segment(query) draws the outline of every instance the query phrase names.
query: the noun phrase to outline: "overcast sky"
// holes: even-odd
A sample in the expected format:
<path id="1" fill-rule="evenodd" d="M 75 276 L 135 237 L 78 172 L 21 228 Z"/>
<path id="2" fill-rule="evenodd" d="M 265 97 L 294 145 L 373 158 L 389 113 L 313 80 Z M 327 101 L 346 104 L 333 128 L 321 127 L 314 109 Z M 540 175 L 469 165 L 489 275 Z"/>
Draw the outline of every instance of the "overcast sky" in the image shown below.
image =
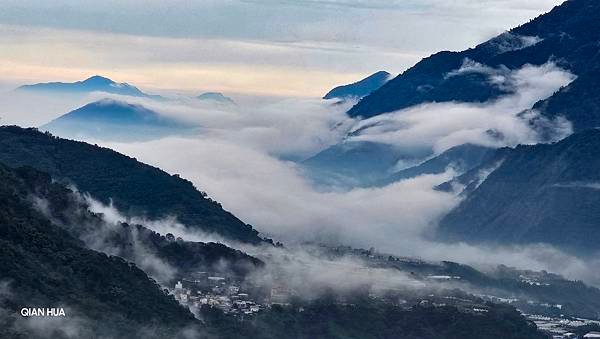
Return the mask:
<path id="1" fill-rule="evenodd" d="M 214 90 L 230 93 L 306 96 L 319 96 L 335 85 L 352 81 L 381 69 L 394 73 L 399 73 L 423 57 L 440 50 L 459 50 L 469 47 L 545 12 L 562 1 L 558 0 L 241 0 L 160 1 L 156 0 L 106 1 L 56 0 L 0 0 L 0 87 L 5 88 L 24 83 L 56 80 L 69 81 L 82 79 L 93 74 L 107 75 L 117 81 L 126 81 L 152 91 L 172 90 L 196 92 Z"/>

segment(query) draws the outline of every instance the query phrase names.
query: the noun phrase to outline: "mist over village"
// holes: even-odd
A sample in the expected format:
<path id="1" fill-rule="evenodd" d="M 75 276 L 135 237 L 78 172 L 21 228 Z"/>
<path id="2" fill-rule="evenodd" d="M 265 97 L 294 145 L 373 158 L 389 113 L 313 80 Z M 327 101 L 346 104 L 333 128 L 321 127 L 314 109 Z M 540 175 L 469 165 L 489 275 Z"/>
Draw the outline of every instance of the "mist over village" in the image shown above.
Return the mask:
<path id="1" fill-rule="evenodd" d="M 596 0 L 458 0 L 322 0 L 140 1 L 0 0 L 0 338 L 256 338 L 472 339 L 600 338 L 600 2 Z"/>

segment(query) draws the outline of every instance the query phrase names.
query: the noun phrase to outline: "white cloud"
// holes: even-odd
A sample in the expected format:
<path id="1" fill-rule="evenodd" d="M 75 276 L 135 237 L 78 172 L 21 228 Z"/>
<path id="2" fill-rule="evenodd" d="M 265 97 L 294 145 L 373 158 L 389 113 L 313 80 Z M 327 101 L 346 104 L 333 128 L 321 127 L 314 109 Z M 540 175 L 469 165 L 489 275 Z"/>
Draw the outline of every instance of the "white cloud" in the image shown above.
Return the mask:
<path id="1" fill-rule="evenodd" d="M 454 199 L 452 195 L 433 191 L 431 187 L 448 179 L 448 175 L 425 177 L 378 189 L 356 189 L 346 193 L 318 192 L 300 174 L 295 164 L 273 158 L 258 151 L 226 141 L 205 138 L 191 139 L 169 138 L 148 143 L 128 144 L 110 144 L 113 148 L 135 156 L 142 161 L 157 165 L 172 173 L 177 173 L 196 182 L 204 190 L 243 220 L 257 226 L 262 232 L 285 239 L 297 239 L 314 240 L 320 237 L 338 238 L 356 244 L 366 245 L 377 236 L 380 240 L 396 239 L 403 234 L 417 234 L 430 223 L 430 217 L 452 206 Z M 186 152 L 176 152 L 183 148 Z M 425 210 L 431 213 L 418 213 Z"/>
<path id="2" fill-rule="evenodd" d="M 260 231 L 291 244 L 304 241 L 312 241 L 335 244 L 347 244 L 364 248 L 374 246 L 381 251 L 399 255 L 414 256 L 429 260 L 451 260 L 486 268 L 495 264 L 506 264 L 525 269 L 542 269 L 563 274 L 572 279 L 584 279 L 589 282 L 600 283 L 600 278 L 591 267 L 598 264 L 576 258 L 546 245 L 503 247 L 485 247 L 463 244 L 443 244 L 428 240 L 439 217 L 458 203 L 458 198 L 451 194 L 432 190 L 432 186 L 449 178 L 451 173 L 435 176 L 426 176 L 375 189 L 355 189 L 348 192 L 319 192 L 302 178 L 292 163 L 281 161 L 241 146 L 215 140 L 169 138 L 153 142 L 133 144 L 112 144 L 116 149 L 135 156 L 141 160 L 161 167 L 172 173 L 179 173 L 191 180 L 243 220 L 252 224 Z M 162 231 L 178 232 L 186 240 L 203 240 L 202 236 L 191 234 L 182 228 L 166 227 Z"/>
<path id="3" fill-rule="evenodd" d="M 537 131 L 531 128 L 526 119 L 522 119 L 518 114 L 532 107 L 534 103 L 551 95 L 561 87 L 571 82 L 575 77 L 568 72 L 559 68 L 551 62 L 538 66 L 527 65 L 517 71 L 510 71 L 503 67 L 496 69 L 467 60 L 460 69 L 448 74 L 452 76 L 467 72 L 474 72 L 486 74 L 494 85 L 515 92 L 493 101 L 480 104 L 453 102 L 423 104 L 395 112 L 380 115 L 362 121 L 355 126 L 355 130 L 362 129 L 361 133 L 350 140 L 375 141 L 408 148 L 428 146 L 438 153 L 454 146 L 466 143 L 472 143 L 495 147 L 536 143 L 541 141 Z M 561 139 L 570 133 L 569 123 L 562 119 L 547 123 L 554 127 L 556 139 Z"/>
<path id="4" fill-rule="evenodd" d="M 202 190 L 218 201 L 227 209 L 265 234 L 287 242 L 312 241 L 348 244 L 366 248 L 374 246 L 383 251 L 401 255 L 412 255 L 434 260 L 446 259 L 479 265 L 499 263 L 560 272 L 572 277 L 582 277 L 599 280 L 586 273 L 586 263 L 546 246 L 505 248 L 485 248 L 462 244 L 441 244 L 427 240 L 439 218 L 458 203 L 459 198 L 452 194 L 436 191 L 431 188 L 453 177 L 451 172 L 402 181 L 386 187 L 369 189 L 358 188 L 343 192 L 323 192 L 310 185 L 294 162 L 286 161 L 282 157 L 306 156 L 340 140 L 353 121 L 343 115 L 345 109 L 315 100 L 259 100 L 247 98 L 238 101 L 237 108 L 216 110 L 182 98 L 176 102 L 151 103 L 140 100 L 163 114 L 191 120 L 205 127 L 201 135 L 186 138 L 174 137 L 139 143 L 104 143 L 105 145 L 193 181 Z M 528 66 L 516 72 L 509 72 L 506 82 L 518 89 L 517 93 L 488 104 L 478 105 L 452 103 L 423 105 L 386 116 L 381 120 L 392 121 L 382 133 L 371 133 L 382 140 L 413 146 L 427 146 L 439 150 L 467 141 L 485 143 L 485 130 L 494 129 L 503 134 L 502 145 L 536 141 L 536 134 L 515 116 L 517 112 L 572 80 L 572 76 L 550 64 L 539 67 Z M 175 220 L 143 221 L 161 233 L 170 232 L 191 240 L 206 241 L 206 235 L 190 233 Z M 407 129 L 397 128 L 392 123 L 411 127 Z M 332 127 L 341 122 L 342 126 L 332 132 Z"/>

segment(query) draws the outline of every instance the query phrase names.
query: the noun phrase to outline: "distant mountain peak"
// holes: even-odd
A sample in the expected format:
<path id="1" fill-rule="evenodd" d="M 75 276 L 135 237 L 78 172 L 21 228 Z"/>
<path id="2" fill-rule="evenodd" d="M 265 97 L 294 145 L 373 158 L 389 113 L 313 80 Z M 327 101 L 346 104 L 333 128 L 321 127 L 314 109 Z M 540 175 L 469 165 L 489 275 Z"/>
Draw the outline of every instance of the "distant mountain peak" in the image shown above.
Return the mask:
<path id="1" fill-rule="evenodd" d="M 382 86 L 390 79 L 391 74 L 385 71 L 379 71 L 361 80 L 351 84 L 339 86 L 333 89 L 326 94 L 322 99 L 343 99 L 341 100 L 352 98 L 359 99 L 368 95 Z"/>
<path id="2" fill-rule="evenodd" d="M 389 77 L 391 75 L 390 73 L 386 71 L 380 70 L 371 75 L 370 77 Z"/>
<path id="3" fill-rule="evenodd" d="M 103 84 L 115 84 L 115 82 L 109 78 L 98 75 L 94 75 L 81 82 L 84 84 L 92 84 L 96 85 Z"/>
<path id="4" fill-rule="evenodd" d="M 99 122 L 101 121 L 106 122 L 114 120 L 121 124 L 126 123 L 140 123 L 139 119 L 146 123 L 151 122 L 158 122 L 161 118 L 157 113 L 138 104 L 132 104 L 122 101 L 109 98 L 104 98 L 97 101 L 87 104 L 56 119 L 46 126 L 62 121 L 75 118 L 82 121 L 86 120 L 90 123 Z"/>
<path id="5" fill-rule="evenodd" d="M 72 111 L 75 112 L 84 109 L 95 108 L 100 107 L 118 109 L 125 109 L 140 112 L 147 112 L 147 114 L 155 115 L 158 114 L 154 112 L 139 104 L 134 103 L 130 103 L 120 100 L 109 98 L 102 98 L 102 99 L 89 103 L 76 110 Z"/>
<path id="6" fill-rule="evenodd" d="M 235 102 L 230 98 L 219 92 L 208 92 L 200 94 L 196 98 L 196 99 L 206 101 L 212 101 L 227 104 L 235 104 Z"/>
<path id="7" fill-rule="evenodd" d="M 162 96 L 146 94 L 136 87 L 127 83 L 118 83 L 106 77 L 98 75 L 94 75 L 84 80 L 69 83 L 65 82 L 56 82 L 40 83 L 28 85 L 24 85 L 17 88 L 17 91 L 24 91 L 39 92 L 54 93 L 56 92 L 80 95 L 95 92 L 104 92 L 113 94 L 148 98 L 161 99 Z"/>
<path id="8" fill-rule="evenodd" d="M 139 104 L 134 104 L 108 98 L 90 103 L 63 115 L 39 128 L 57 135 L 75 138 L 91 137 L 102 140 L 123 140 L 127 141 L 136 140 L 148 140 L 169 135 L 188 133 L 192 130 L 193 126 L 160 114 Z"/>

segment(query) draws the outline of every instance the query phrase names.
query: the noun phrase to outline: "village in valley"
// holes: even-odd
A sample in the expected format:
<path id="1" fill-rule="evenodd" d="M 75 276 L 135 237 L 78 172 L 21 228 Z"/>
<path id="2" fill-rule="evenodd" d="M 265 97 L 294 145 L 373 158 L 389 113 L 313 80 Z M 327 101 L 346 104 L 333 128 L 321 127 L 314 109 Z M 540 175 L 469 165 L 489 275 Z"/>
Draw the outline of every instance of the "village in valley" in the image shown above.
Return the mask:
<path id="1" fill-rule="evenodd" d="M 260 288 L 255 285 L 240 281 L 234 277 L 223 276 L 210 272 L 196 272 L 184 278 L 177 282 L 171 292 L 177 301 L 190 308 L 191 311 L 196 314 L 201 307 L 206 306 L 219 309 L 224 313 L 236 316 L 252 315 L 272 305 L 288 305 L 289 298 L 291 297 L 291 291 L 283 287 L 275 286 L 268 290 Z"/>
<path id="2" fill-rule="evenodd" d="M 187 307 L 195 314 L 199 314 L 201 308 L 206 307 L 214 308 L 239 320 L 243 320 L 275 305 L 289 306 L 297 294 L 281 277 L 267 284 L 249 279 L 245 279 L 219 272 L 198 271 L 180 277 L 170 291 L 178 302 Z M 440 307 L 449 305 L 459 308 L 462 312 L 475 313 L 487 312 L 487 302 L 510 304 L 514 306 L 530 321 L 554 338 L 578 338 L 571 333 L 574 329 L 584 326 L 600 327 L 600 322 L 572 315 L 568 316 L 564 314 L 563 305 L 536 301 L 506 291 L 497 295 L 485 293 L 476 293 L 472 296 L 455 296 L 436 289 L 427 294 L 410 296 L 369 288 L 366 295 L 371 299 L 393 304 L 405 309 L 415 305 L 422 307 Z M 416 258 L 397 257 L 379 253 L 373 249 L 365 250 L 346 247 L 328 248 L 334 256 L 351 256 L 362 259 L 371 268 L 392 268 L 404 270 L 410 267 L 411 276 L 422 285 L 440 286 L 466 283 L 467 277 L 457 273 L 456 268 L 448 263 L 443 264 L 426 262 Z M 527 271 L 516 271 L 506 268 L 517 285 L 533 289 L 547 288 L 556 283 L 564 283 L 561 277 L 546 273 Z M 349 301 L 342 295 L 336 295 L 337 302 L 344 305 Z M 595 332 L 591 331 L 586 338 L 594 338 Z"/>

